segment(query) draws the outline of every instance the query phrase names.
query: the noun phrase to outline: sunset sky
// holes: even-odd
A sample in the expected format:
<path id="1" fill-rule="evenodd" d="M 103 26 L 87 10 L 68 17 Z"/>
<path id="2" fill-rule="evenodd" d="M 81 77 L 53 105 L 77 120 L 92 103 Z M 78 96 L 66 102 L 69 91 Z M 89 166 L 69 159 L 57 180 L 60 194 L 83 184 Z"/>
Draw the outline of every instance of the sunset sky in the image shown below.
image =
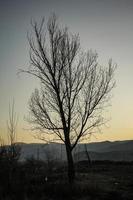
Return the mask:
<path id="1" fill-rule="evenodd" d="M 31 19 L 41 20 L 43 16 L 47 19 L 54 12 L 58 16 L 60 21 L 63 25 L 67 25 L 72 33 L 79 33 L 81 41 L 81 45 L 84 50 L 91 49 L 96 50 L 99 55 L 99 63 L 106 65 L 110 57 L 118 65 L 117 70 L 115 75 L 116 85 L 112 93 L 112 98 L 110 102 L 112 106 L 107 108 L 105 112 L 109 121 L 102 129 L 102 133 L 98 133 L 91 137 L 91 141 L 116 140 L 124 140 L 133 139 L 133 1 L 131 0 L 0 0 L 0 134 L 6 135 L 7 131 L 7 127 L 6 122 L 8 118 L 9 103 L 11 103 L 14 97 L 15 103 L 15 110 L 19 117 L 17 132 L 18 132 L 18 141 L 27 142 L 39 142 L 33 138 L 31 132 L 26 129 L 30 127 L 23 117 L 28 117 L 28 101 L 34 89 L 38 84 L 36 80 L 25 74 L 17 74 L 19 69 L 26 69 L 29 63 L 29 48 L 27 40 L 27 32 L 31 32 L 31 27 L 30 23 Z"/>

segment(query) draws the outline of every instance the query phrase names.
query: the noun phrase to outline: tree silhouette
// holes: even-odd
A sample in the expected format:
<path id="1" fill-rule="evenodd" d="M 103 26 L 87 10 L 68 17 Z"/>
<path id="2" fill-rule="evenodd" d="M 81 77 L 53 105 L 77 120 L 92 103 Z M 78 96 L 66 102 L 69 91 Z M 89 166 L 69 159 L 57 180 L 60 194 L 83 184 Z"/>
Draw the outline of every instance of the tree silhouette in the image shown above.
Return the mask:
<path id="1" fill-rule="evenodd" d="M 47 140 L 49 137 L 53 136 L 60 139 L 65 144 L 68 164 L 68 174 L 69 182 L 72 183 L 75 177 L 75 172 L 72 154 L 73 149 L 81 139 L 85 139 L 97 129 L 104 122 L 101 113 L 104 105 L 109 99 L 109 94 L 115 84 L 113 78 L 114 72 L 116 65 L 112 63 L 112 60 L 109 60 L 108 67 L 99 66 L 97 53 L 90 50 L 84 53 L 81 49 L 79 35 L 74 35 L 70 33 L 67 27 L 63 28 L 59 23 L 56 16 L 52 14 L 46 25 L 43 18 L 40 24 L 36 22 L 32 22 L 33 34 L 28 37 L 30 49 L 30 65 L 28 69 L 22 71 L 30 74 L 38 78 L 41 84 L 40 89 L 36 89 L 32 94 L 29 102 L 29 106 L 31 117 L 29 120 L 33 125 L 33 130 L 39 130 L 42 138 Z"/>
<path id="2" fill-rule="evenodd" d="M 8 150 L 8 156 L 10 161 L 13 162 L 18 160 L 20 156 L 21 152 L 21 148 L 19 144 L 15 143 L 17 142 L 16 136 L 17 136 L 16 130 L 18 119 L 18 118 L 14 109 L 14 99 L 12 105 L 9 104 L 9 118 L 7 122 L 8 134 L 9 143 Z"/>

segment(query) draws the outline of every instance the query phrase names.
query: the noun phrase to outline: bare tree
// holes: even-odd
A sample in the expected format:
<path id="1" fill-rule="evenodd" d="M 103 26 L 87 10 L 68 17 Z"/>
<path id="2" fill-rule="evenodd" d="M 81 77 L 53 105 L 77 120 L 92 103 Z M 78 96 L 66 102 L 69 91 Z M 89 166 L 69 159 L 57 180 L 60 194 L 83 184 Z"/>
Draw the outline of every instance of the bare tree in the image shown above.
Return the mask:
<path id="1" fill-rule="evenodd" d="M 87 158 L 88 162 L 88 166 L 92 167 L 90 166 L 92 166 L 92 162 L 88 151 L 86 143 L 84 145 L 85 150 L 85 154 Z"/>
<path id="2" fill-rule="evenodd" d="M 5 157 L 6 153 L 7 152 L 5 143 L 4 139 L 0 136 L 0 162 L 1 160 L 2 162 Z"/>
<path id="3" fill-rule="evenodd" d="M 8 146 L 6 143 L 4 139 L 5 138 L 0 137 L 0 152 L 1 152 L 0 154 L 4 156 L 2 157 L 8 161 L 13 161 L 18 160 L 20 155 L 21 149 L 20 145 L 19 145 L 15 142 L 17 141 L 16 139 L 17 133 L 16 135 L 17 120 L 18 122 L 17 116 L 14 110 L 14 100 L 11 106 L 9 103 L 9 119 L 7 121 L 7 130 L 8 130 L 7 134 L 8 140 Z"/>
<path id="4" fill-rule="evenodd" d="M 34 125 L 33 130 L 39 130 L 43 139 L 47 139 L 49 137 L 54 136 L 64 142 L 66 149 L 68 164 L 68 174 L 69 182 L 72 183 L 75 177 L 75 173 L 72 152 L 74 148 L 81 139 L 85 139 L 97 129 L 104 122 L 101 114 L 104 104 L 108 101 L 110 92 L 114 86 L 113 76 L 116 65 L 110 59 L 107 68 L 103 67 L 98 64 L 98 57 L 97 53 L 90 50 L 84 53 L 81 51 L 79 35 L 73 35 L 69 32 L 67 27 L 64 28 L 60 26 L 55 15 L 52 16 L 45 27 L 44 18 L 40 25 L 36 22 L 32 22 L 33 34 L 35 34 L 28 37 L 30 49 L 30 65 L 28 70 L 22 70 L 22 72 L 26 72 L 38 78 L 41 84 L 41 88 L 34 91 L 29 102 L 29 107 L 31 114 L 30 122 Z"/>
<path id="5" fill-rule="evenodd" d="M 21 149 L 20 144 L 19 146 L 16 142 L 16 138 L 17 134 L 16 135 L 16 130 L 18 119 L 16 113 L 14 109 L 14 100 L 11 107 L 10 103 L 9 106 L 9 118 L 7 122 L 8 134 L 9 141 L 8 154 L 9 160 L 12 161 L 18 160 L 20 155 Z"/>
<path id="6" fill-rule="evenodd" d="M 4 138 L 0 137 L 0 162 L 2 169 L 3 167 L 2 173 L 4 173 L 4 171 L 3 171 L 4 169 L 6 173 L 6 177 L 5 178 L 5 174 L 2 175 L 6 181 L 8 185 L 8 187 L 9 191 L 12 185 L 13 175 L 13 173 L 14 169 L 18 166 L 16 165 L 20 155 L 21 151 L 21 146 L 16 143 L 16 134 L 17 120 L 17 116 L 14 110 L 14 100 L 11 106 L 9 103 L 9 118 L 7 122 L 8 134 L 8 139 L 9 141 L 8 146 L 5 142 Z"/>

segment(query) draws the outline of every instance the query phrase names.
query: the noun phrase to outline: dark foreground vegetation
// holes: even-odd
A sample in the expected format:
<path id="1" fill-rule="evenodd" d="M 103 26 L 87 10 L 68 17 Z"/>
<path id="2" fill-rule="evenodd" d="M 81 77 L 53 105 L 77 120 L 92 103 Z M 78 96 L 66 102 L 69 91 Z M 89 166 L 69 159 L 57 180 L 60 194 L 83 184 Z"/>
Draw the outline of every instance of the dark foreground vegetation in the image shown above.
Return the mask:
<path id="1" fill-rule="evenodd" d="M 56 163 L 52 161 L 46 163 L 32 158 L 24 162 L 12 162 L 8 160 L 0 160 L 0 200 L 36 200 L 69 199 L 92 200 L 109 200 L 113 199 L 120 200 L 133 200 L 133 162 L 120 162 L 98 161 L 92 162 L 91 166 L 88 166 L 88 161 L 83 161 L 75 164 L 76 170 L 76 179 L 73 185 L 68 184 L 67 179 L 67 171 L 65 163 Z"/>

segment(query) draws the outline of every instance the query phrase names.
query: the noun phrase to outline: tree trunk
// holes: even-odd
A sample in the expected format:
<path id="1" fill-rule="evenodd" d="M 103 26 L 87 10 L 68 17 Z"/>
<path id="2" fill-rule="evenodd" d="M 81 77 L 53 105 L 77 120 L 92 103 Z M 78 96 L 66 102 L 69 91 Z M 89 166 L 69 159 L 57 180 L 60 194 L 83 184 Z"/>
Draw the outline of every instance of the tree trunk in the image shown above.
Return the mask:
<path id="1" fill-rule="evenodd" d="M 85 150 L 85 151 L 87 158 L 89 166 L 90 167 L 92 167 L 92 163 L 90 157 L 89 152 L 88 152 L 86 144 L 84 144 Z"/>
<path id="2" fill-rule="evenodd" d="M 70 184 L 74 184 L 73 183 L 75 179 L 75 171 L 73 159 L 71 147 L 70 149 L 69 145 L 66 145 L 67 160 L 68 168 L 68 179 Z"/>

